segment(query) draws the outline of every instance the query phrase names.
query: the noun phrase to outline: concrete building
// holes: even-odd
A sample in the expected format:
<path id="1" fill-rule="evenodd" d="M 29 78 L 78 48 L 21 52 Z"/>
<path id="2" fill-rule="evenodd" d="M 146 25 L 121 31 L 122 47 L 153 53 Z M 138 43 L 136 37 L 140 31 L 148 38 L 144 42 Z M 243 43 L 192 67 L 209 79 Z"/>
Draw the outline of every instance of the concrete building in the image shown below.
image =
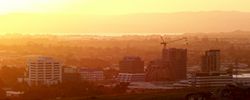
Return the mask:
<path id="1" fill-rule="evenodd" d="M 79 72 L 81 80 L 84 81 L 103 81 L 104 79 L 104 72 L 102 70 L 94 69 L 84 68 L 80 68 L 78 72 Z"/>
<path id="2" fill-rule="evenodd" d="M 221 87 L 225 86 L 229 84 L 233 84 L 234 83 L 233 78 L 233 76 L 226 73 L 213 73 L 209 72 L 211 73 L 195 73 L 191 78 L 190 76 L 189 80 L 191 84 L 191 86 L 198 87 Z"/>
<path id="3" fill-rule="evenodd" d="M 147 67 L 146 72 L 146 81 L 177 81 L 186 79 L 187 69 L 187 50 L 185 49 L 167 48 L 169 49 L 163 49 L 162 54 L 162 58 L 157 60 L 151 61 Z"/>
<path id="4" fill-rule="evenodd" d="M 169 70 L 167 66 L 166 66 L 162 60 L 158 59 L 158 60 L 151 61 L 147 67 L 146 72 L 146 81 L 150 82 L 155 81 L 169 81 L 170 79 Z"/>
<path id="5" fill-rule="evenodd" d="M 78 73 L 78 69 L 75 67 L 64 67 L 63 70 L 62 82 L 65 83 L 73 83 L 80 80 L 80 73 Z"/>
<path id="6" fill-rule="evenodd" d="M 27 80 L 29 85 L 48 85 L 57 84 L 61 82 L 62 82 L 62 63 L 50 57 L 35 57 L 30 59 L 29 59 L 27 63 Z"/>
<path id="7" fill-rule="evenodd" d="M 244 86 L 250 86 L 250 74 L 248 73 L 242 73 L 238 75 L 236 74 L 237 75 L 233 75 L 234 81 L 236 83 L 238 83 Z"/>
<path id="8" fill-rule="evenodd" d="M 6 91 L 6 97 L 13 98 L 18 98 L 23 95 L 24 95 L 24 92 L 20 91 Z"/>
<path id="9" fill-rule="evenodd" d="M 202 57 L 202 72 L 219 72 L 220 70 L 220 50 L 210 50 L 206 51 L 204 55 Z"/>
<path id="10" fill-rule="evenodd" d="M 145 80 L 145 74 L 143 73 L 119 73 L 118 77 L 117 75 L 117 80 L 120 82 L 144 82 Z"/>
<path id="11" fill-rule="evenodd" d="M 186 79 L 187 69 L 187 49 L 167 48 L 169 49 L 163 49 L 162 55 L 162 59 L 164 66 L 168 67 L 169 71 L 170 80 L 175 80 L 173 81 Z"/>
<path id="12" fill-rule="evenodd" d="M 142 61 L 140 57 L 124 57 L 123 60 L 120 61 L 119 64 L 120 73 L 144 73 L 144 61 Z"/>

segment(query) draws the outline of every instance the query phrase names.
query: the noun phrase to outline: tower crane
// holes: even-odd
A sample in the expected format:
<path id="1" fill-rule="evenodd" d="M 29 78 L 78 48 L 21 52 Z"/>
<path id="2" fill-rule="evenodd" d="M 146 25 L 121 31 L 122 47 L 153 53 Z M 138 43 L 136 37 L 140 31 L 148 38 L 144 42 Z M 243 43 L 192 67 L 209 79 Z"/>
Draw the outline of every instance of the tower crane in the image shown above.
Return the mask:
<path id="1" fill-rule="evenodd" d="M 166 38 L 165 40 L 161 35 L 161 40 L 163 41 L 159 44 L 163 45 L 163 49 L 166 49 L 167 45 L 178 41 L 185 40 L 186 44 L 188 44 L 188 41 L 186 37 L 181 38 L 174 40 L 166 42 Z"/>

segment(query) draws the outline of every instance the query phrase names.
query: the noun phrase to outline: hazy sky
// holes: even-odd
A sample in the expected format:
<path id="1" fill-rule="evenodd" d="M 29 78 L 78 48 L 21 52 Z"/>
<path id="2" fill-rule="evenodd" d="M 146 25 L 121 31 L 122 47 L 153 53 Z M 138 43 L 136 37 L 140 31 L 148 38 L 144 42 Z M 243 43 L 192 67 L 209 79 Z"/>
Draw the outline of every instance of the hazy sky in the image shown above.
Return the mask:
<path id="1" fill-rule="evenodd" d="M 1 14 L 12 13 L 28 12 L 53 13 L 67 13 L 90 14 L 118 14 L 139 13 L 143 13 L 147 12 L 151 13 L 160 12 L 172 12 L 195 11 L 209 11 L 213 10 L 228 11 L 242 11 L 246 12 L 250 11 L 250 0 L 0 0 L 0 12 Z"/>
<path id="2" fill-rule="evenodd" d="M 179 29 L 179 25 L 184 25 L 192 23 L 197 21 L 188 20 L 185 16 L 182 19 L 184 20 L 182 24 L 177 17 L 176 22 L 169 23 L 170 20 L 165 20 L 165 22 L 162 22 L 167 16 L 159 18 L 157 17 L 152 18 L 149 16 L 141 16 L 137 18 L 131 17 L 125 18 L 121 17 L 114 20 L 113 15 L 122 15 L 142 13 L 163 13 L 186 12 L 213 11 L 233 11 L 250 12 L 250 0 L 0 0 L 0 34 L 5 33 L 17 32 L 20 33 L 57 33 L 71 33 L 92 32 L 117 32 L 115 31 L 124 32 L 135 32 L 131 30 L 137 30 L 136 32 L 147 32 L 152 25 L 158 27 L 149 31 L 154 32 L 192 32 L 197 29 L 198 30 L 205 31 L 209 30 L 213 31 L 215 29 L 225 31 L 223 30 L 230 29 L 232 30 L 237 29 L 241 29 L 242 26 L 250 26 L 248 23 L 244 23 L 238 24 L 235 22 L 245 22 L 245 20 L 250 18 L 241 19 L 246 15 L 240 15 L 236 18 L 230 18 L 234 20 L 233 21 L 225 19 L 221 21 L 227 22 L 231 22 L 234 24 L 229 27 L 229 23 L 222 25 L 224 28 L 214 26 L 219 24 L 208 21 L 201 23 L 197 23 L 197 27 L 205 24 L 209 25 L 205 28 L 199 27 L 201 28 L 192 27 L 193 31 L 188 31 L 190 27 L 183 26 L 183 29 Z M 178 27 L 174 28 L 170 28 L 173 24 Z M 151 21 L 149 21 L 145 18 L 151 18 Z M 213 18 L 220 17 L 215 15 Z M 204 19 L 210 19 L 205 16 Z M 247 27 L 243 29 L 247 29 Z M 200 19 L 202 21 L 204 20 Z"/>

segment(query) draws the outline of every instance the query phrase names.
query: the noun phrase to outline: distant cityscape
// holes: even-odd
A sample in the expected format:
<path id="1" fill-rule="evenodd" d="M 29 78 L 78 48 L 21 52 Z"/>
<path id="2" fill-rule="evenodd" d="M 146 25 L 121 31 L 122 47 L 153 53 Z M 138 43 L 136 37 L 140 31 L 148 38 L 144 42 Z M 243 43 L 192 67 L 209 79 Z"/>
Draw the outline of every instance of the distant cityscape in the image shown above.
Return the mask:
<path id="1" fill-rule="evenodd" d="M 229 45 L 231 51 L 227 51 L 219 46 L 213 46 L 209 49 L 211 45 L 209 42 L 213 45 L 220 45 L 220 43 L 225 46 L 229 42 L 226 42 L 228 38 L 220 38 L 220 40 L 216 38 L 202 38 L 199 40 L 198 37 L 188 36 L 183 35 L 179 36 L 152 36 L 150 41 L 157 40 L 155 45 L 160 46 L 155 48 L 149 48 L 151 50 L 159 49 L 161 55 L 154 53 L 154 57 L 149 59 L 145 59 L 146 56 L 139 56 L 132 53 L 136 52 L 140 53 L 140 51 L 130 51 L 134 48 L 126 45 L 121 58 L 111 61 L 112 58 L 105 57 L 102 62 L 110 60 L 110 62 L 116 62 L 105 67 L 94 67 L 100 60 L 93 61 L 87 66 L 80 66 L 74 63 L 74 61 L 69 62 L 73 56 L 78 56 L 73 54 L 67 56 L 66 60 L 58 57 L 59 56 L 36 55 L 28 56 L 26 61 L 22 62 L 26 65 L 23 70 L 19 72 L 19 75 L 15 75 L 17 83 L 13 86 L 9 85 L 3 85 L 3 89 L 6 97 L 15 98 L 25 98 L 25 96 L 30 97 L 37 98 L 41 91 L 45 91 L 49 90 L 53 91 L 48 98 L 70 96 L 68 92 L 72 90 L 72 95 L 77 95 L 76 91 L 79 91 L 79 95 L 92 95 L 98 93 L 106 95 L 106 92 L 112 94 L 151 93 L 165 92 L 171 90 L 179 91 L 192 88 L 211 88 L 224 87 L 230 84 L 240 84 L 244 86 L 250 86 L 250 75 L 248 71 L 249 67 L 246 60 L 245 61 L 239 56 L 235 56 L 229 60 L 226 57 L 224 51 L 228 53 L 233 52 L 231 56 L 236 55 L 240 52 L 234 52 L 233 46 Z M 209 45 L 203 47 L 200 51 L 194 51 L 194 47 L 189 47 L 193 43 L 198 40 Z M 11 66 L 2 66 L 1 70 L 7 69 L 15 72 L 18 69 L 9 69 L 12 68 L 18 68 Z M 128 36 L 128 41 L 134 41 L 141 38 L 140 36 Z M 94 39 L 97 41 L 101 39 L 97 37 L 88 37 L 87 41 Z M 240 43 L 232 38 L 235 42 L 231 44 L 240 44 L 242 41 Z M 117 48 L 117 51 L 112 51 L 113 54 L 120 52 Z M 245 44 L 241 46 L 242 49 L 247 48 Z M 78 47 L 72 47 L 76 49 L 70 49 L 78 51 Z M 35 43 L 29 43 L 30 45 L 36 46 Z M 2 78 L 3 82 L 8 79 Z M 98 66 L 103 66 L 103 64 L 98 64 Z M 212 44 L 216 41 L 218 44 Z M 109 39 L 117 39 L 115 38 L 106 38 Z M 48 36 L 44 36 L 45 40 Z M 93 55 L 93 58 L 98 57 Z M 72 40 L 67 41 L 74 41 L 73 37 Z M 170 39 L 167 37 L 173 37 Z M 14 75 L 10 75 L 11 78 Z M 147 50 L 148 48 L 143 48 Z"/>
<path id="2" fill-rule="evenodd" d="M 250 100 L 250 0 L 0 0 L 0 100 Z"/>

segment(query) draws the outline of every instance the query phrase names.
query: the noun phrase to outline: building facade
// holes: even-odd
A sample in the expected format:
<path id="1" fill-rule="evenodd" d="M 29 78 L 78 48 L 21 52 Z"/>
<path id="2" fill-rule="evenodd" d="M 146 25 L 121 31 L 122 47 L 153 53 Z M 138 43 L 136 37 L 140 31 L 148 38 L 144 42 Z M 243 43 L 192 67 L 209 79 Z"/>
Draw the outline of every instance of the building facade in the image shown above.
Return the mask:
<path id="1" fill-rule="evenodd" d="M 120 82 L 145 82 L 145 73 L 119 73 L 118 77 L 117 75 L 117 80 Z"/>
<path id="2" fill-rule="evenodd" d="M 144 73 L 144 61 L 142 61 L 140 57 L 124 57 L 119 63 L 120 74 L 121 73 Z"/>
<path id="3" fill-rule="evenodd" d="M 50 85 L 57 84 L 61 82 L 62 82 L 62 63 L 50 57 L 35 57 L 30 59 L 29 58 L 27 65 L 27 80 L 29 85 Z"/>
<path id="4" fill-rule="evenodd" d="M 148 65 L 146 71 L 146 81 L 174 81 L 185 80 L 187 76 L 187 51 L 186 49 L 168 48 L 167 49 L 163 49 L 162 54 L 162 58 L 160 59 L 151 61 Z"/>
<path id="5" fill-rule="evenodd" d="M 80 73 L 78 73 L 78 69 L 75 67 L 64 67 L 63 69 L 62 82 L 65 83 L 72 83 L 79 82 L 81 78 L 80 77 Z"/>
<path id="6" fill-rule="evenodd" d="M 79 72 L 81 80 L 84 81 L 103 81 L 104 79 L 104 72 L 102 70 L 94 69 L 84 68 L 80 68 L 78 72 Z"/>
<path id="7" fill-rule="evenodd" d="M 201 65 L 202 63 L 201 67 L 202 66 L 201 70 L 202 68 L 202 72 L 219 72 L 220 70 L 220 50 L 209 50 L 207 51 L 206 51 L 204 55 L 202 57 L 202 61 Z"/>
<path id="8" fill-rule="evenodd" d="M 150 82 L 151 80 L 151 82 L 154 81 L 169 81 L 170 79 L 169 70 L 167 66 L 166 66 L 162 60 L 158 59 L 158 60 L 151 61 L 148 65 L 146 71 L 146 81 Z"/>
<path id="9" fill-rule="evenodd" d="M 168 67 L 169 71 L 169 74 L 170 80 L 174 80 L 174 81 L 178 80 L 182 80 L 186 79 L 187 75 L 187 49 L 167 48 L 169 49 L 163 49 L 162 56 L 162 60 L 165 67 Z"/>
<path id="10" fill-rule="evenodd" d="M 191 86 L 198 87 L 221 87 L 225 86 L 229 84 L 233 84 L 234 83 L 233 78 L 233 76 L 226 73 L 214 73 L 208 72 L 210 73 L 195 73 L 191 78 L 190 76 L 189 80 L 191 84 Z"/>

